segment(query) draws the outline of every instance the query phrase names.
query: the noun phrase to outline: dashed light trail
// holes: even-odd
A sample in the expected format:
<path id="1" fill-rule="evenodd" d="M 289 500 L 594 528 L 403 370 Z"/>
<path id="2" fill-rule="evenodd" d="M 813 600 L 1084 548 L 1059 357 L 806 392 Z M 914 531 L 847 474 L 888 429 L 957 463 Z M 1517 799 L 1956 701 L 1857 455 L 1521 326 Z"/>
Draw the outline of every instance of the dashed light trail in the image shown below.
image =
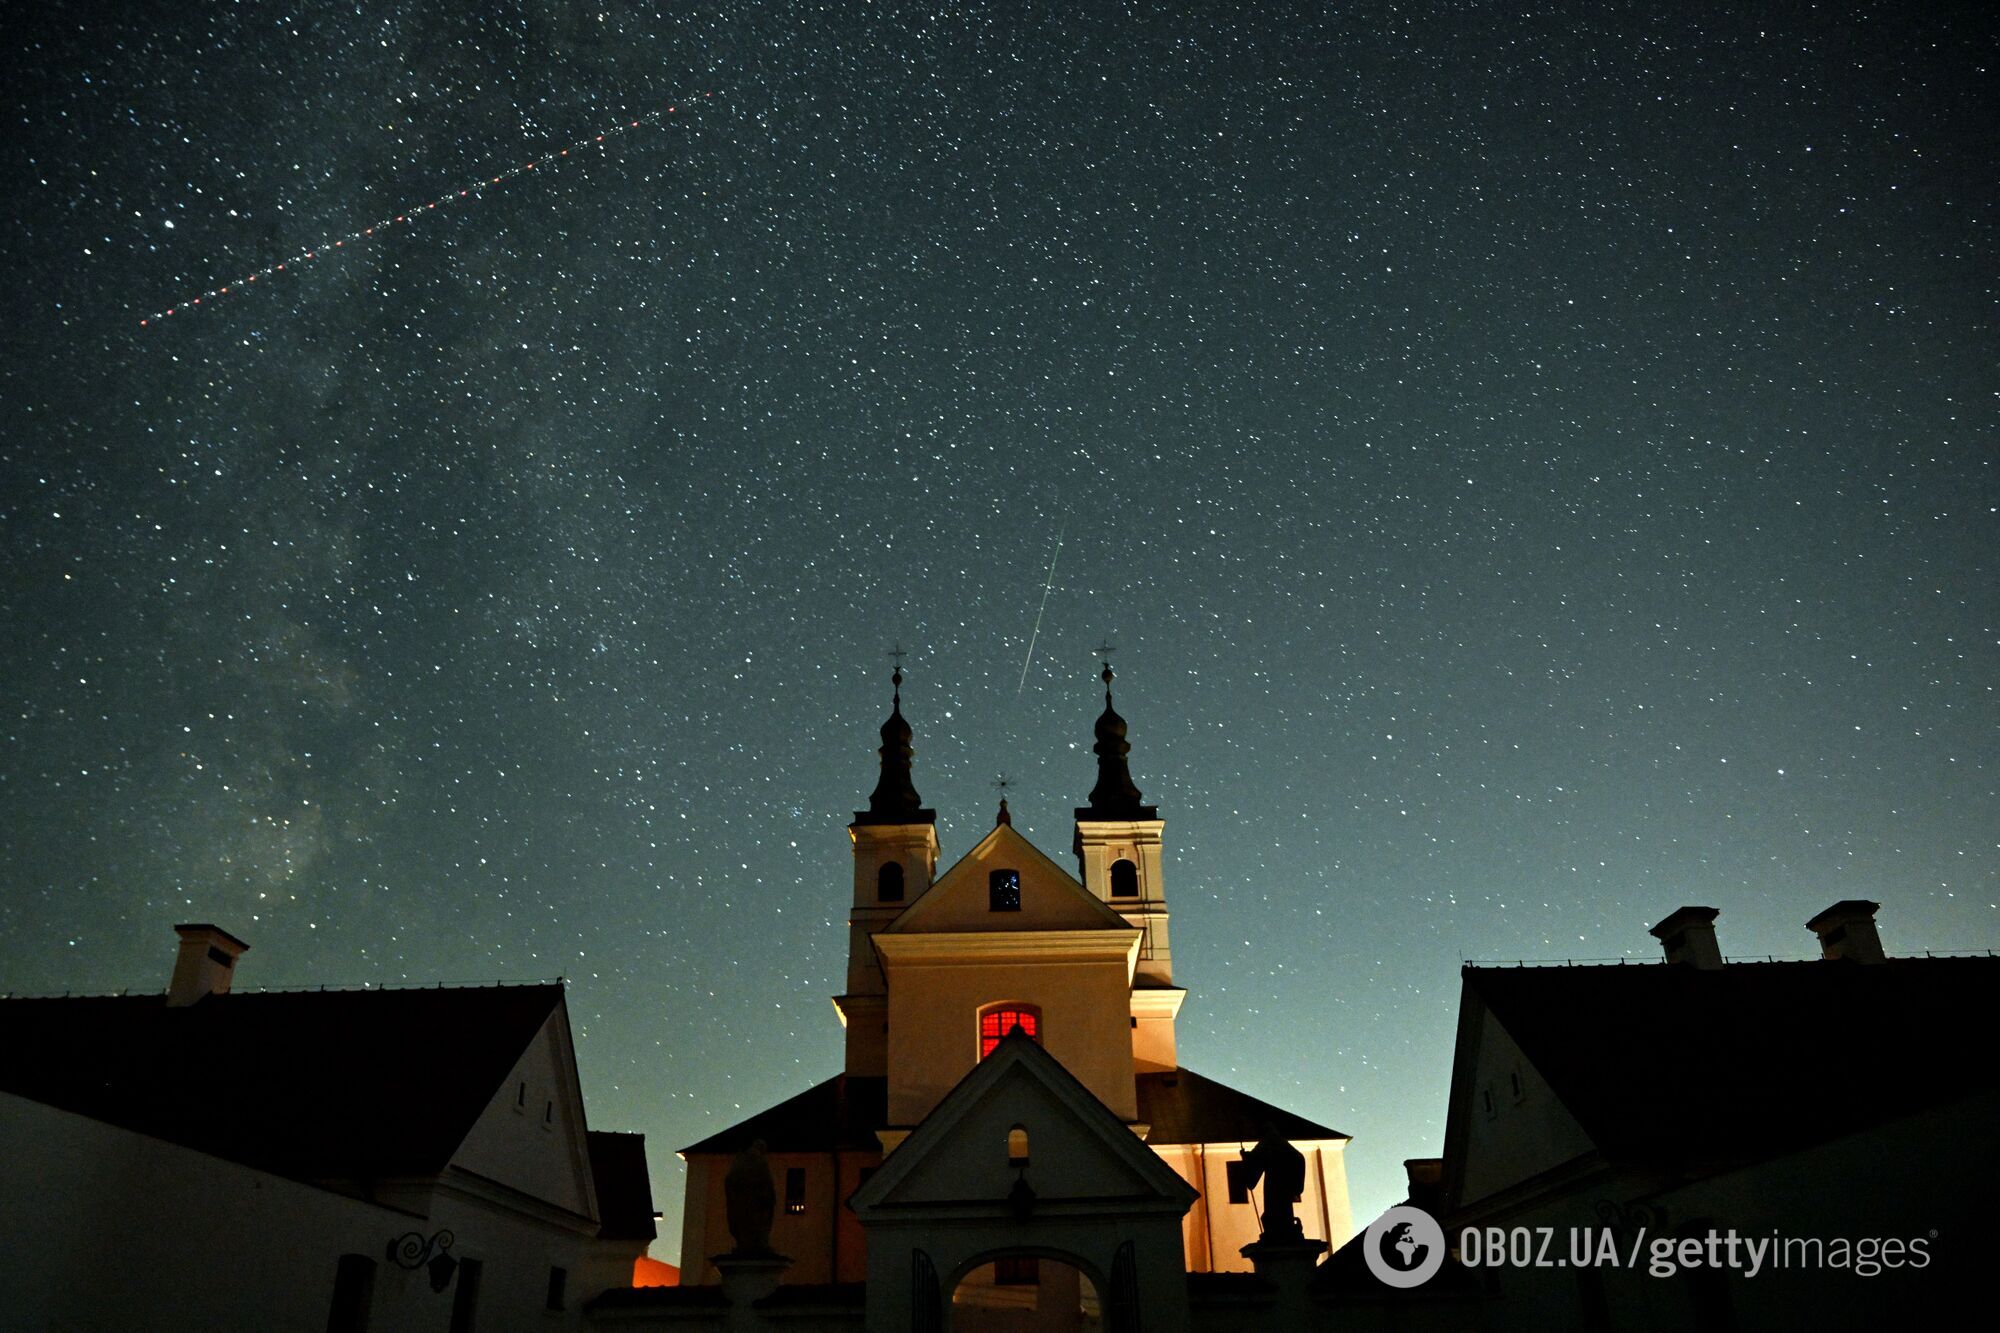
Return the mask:
<path id="1" fill-rule="evenodd" d="M 444 206 L 463 201 L 474 201 L 517 176 L 557 164 L 574 154 L 596 148 L 602 150 L 610 139 L 647 126 L 662 124 L 683 109 L 678 103 L 609 127 L 592 136 L 488 177 L 481 177 L 439 197 L 403 209 L 375 223 L 326 240 L 247 275 L 185 299 L 138 321 L 144 327 L 152 327 L 169 317 L 244 290 L 287 269 L 328 256 L 395 227 L 408 226 Z M 712 99 L 712 91 L 699 96 Z"/>

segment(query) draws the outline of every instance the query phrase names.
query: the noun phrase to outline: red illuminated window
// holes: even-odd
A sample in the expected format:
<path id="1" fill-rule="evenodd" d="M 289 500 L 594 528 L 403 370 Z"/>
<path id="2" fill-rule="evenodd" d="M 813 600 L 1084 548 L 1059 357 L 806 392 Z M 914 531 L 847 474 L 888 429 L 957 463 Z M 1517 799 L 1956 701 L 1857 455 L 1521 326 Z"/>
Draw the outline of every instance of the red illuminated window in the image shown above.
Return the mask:
<path id="1" fill-rule="evenodd" d="M 1026 1036 L 1039 1042 L 1039 1013 L 1035 1008 L 1024 1006 L 997 1006 L 983 1011 L 979 1016 L 980 1059 L 990 1055 L 1002 1039 L 1018 1026 Z"/>

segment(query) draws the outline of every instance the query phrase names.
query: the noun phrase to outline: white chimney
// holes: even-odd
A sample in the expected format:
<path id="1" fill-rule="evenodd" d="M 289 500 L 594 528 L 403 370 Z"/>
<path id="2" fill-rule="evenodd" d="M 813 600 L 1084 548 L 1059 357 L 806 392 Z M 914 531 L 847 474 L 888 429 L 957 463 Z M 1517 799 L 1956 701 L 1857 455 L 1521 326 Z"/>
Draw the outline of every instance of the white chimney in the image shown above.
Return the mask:
<path id="1" fill-rule="evenodd" d="M 1682 906 L 1649 930 L 1661 943 L 1668 963 L 1686 963 L 1699 970 L 1721 969 L 1724 963 L 1713 923 L 1720 909 L 1702 906 Z"/>
<path id="2" fill-rule="evenodd" d="M 230 991 L 235 962 L 250 946 L 216 926 L 204 923 L 178 924 L 175 929 L 180 938 L 179 949 L 167 996 L 168 1007 L 191 1006 L 209 994 L 226 994 Z"/>
<path id="3" fill-rule="evenodd" d="M 1824 960 L 1844 959 L 1862 963 L 1878 963 L 1886 961 L 1875 920 L 1880 905 L 1866 900 L 1843 900 L 1832 905 L 1810 920 L 1806 925 L 1818 935 Z"/>

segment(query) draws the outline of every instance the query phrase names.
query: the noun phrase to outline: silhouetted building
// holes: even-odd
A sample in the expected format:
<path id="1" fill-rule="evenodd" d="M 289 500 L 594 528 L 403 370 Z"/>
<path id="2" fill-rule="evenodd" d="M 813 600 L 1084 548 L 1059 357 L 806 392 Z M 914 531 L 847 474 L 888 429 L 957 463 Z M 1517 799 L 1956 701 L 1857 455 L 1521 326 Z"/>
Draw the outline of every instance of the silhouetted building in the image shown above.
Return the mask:
<path id="1" fill-rule="evenodd" d="M 0 1231 L 0 1321 L 16 1328 L 100 1329 L 577 1327 L 587 1299 L 610 1286 L 626 1286 L 655 1229 L 641 1135 L 588 1132 L 561 985 L 285 992 L 233 992 L 235 962 L 248 946 L 213 925 L 180 926 L 181 948 L 168 994 L 0 999 Z"/>
<path id="2" fill-rule="evenodd" d="M 2000 957 L 1885 957 L 1870 902 L 1846 901 L 1813 918 L 1821 960 L 1725 962 L 1715 933 L 1716 909 L 1684 906 L 1654 927 L 1665 961 L 1648 965 L 1465 967 L 1443 1158 L 1411 1163 L 1412 1201 L 1436 1215 L 1454 1246 L 1466 1229 L 1539 1243 L 1547 1227 L 1555 1266 L 1449 1264 L 1439 1279 L 1404 1294 L 1387 1289 L 1365 1269 L 1359 1241 L 1334 1256 L 1318 1277 L 1324 1328 L 1679 1330 L 1900 1327 L 1929 1322 L 1920 1312 L 1965 1292 L 1993 1237 L 1988 1194 L 2000 1171 L 2000 1077 L 1985 1038 L 2000 1015 Z M 1597 1242 L 1586 1264 L 1571 1261 L 1575 1236 Z"/>

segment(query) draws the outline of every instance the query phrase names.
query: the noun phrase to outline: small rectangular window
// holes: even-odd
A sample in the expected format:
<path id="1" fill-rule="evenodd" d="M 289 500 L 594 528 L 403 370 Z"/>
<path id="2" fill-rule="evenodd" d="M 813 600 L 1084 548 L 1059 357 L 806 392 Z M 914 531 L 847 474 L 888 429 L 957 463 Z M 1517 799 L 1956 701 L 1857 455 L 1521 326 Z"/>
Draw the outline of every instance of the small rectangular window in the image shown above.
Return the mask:
<path id="1" fill-rule="evenodd" d="M 1254 1175 L 1254 1167 L 1250 1163 L 1240 1160 L 1230 1160 L 1226 1164 L 1227 1185 L 1229 1202 L 1233 1204 L 1242 1204 L 1250 1202 L 1251 1181 Z"/>
<path id="2" fill-rule="evenodd" d="M 549 1271 L 546 1304 L 546 1309 L 553 1311 L 561 1311 L 565 1309 L 567 1271 L 564 1267 L 552 1266 Z"/>
<path id="3" fill-rule="evenodd" d="M 553 1100 L 546 1102 L 543 1123 L 544 1128 L 551 1128 L 553 1123 Z"/>
<path id="4" fill-rule="evenodd" d="M 999 869 L 989 873 L 989 906 L 991 911 L 1019 911 L 1021 907 L 1021 884 L 1018 869 Z"/>
<path id="5" fill-rule="evenodd" d="M 518 1084 L 517 1088 L 516 1111 L 525 1111 L 526 1086 L 524 1081 Z"/>
<path id="6" fill-rule="evenodd" d="M 220 949 L 211 946 L 207 951 L 208 959 L 226 969 L 233 969 L 234 958 Z"/>
<path id="7" fill-rule="evenodd" d="M 785 1173 L 785 1211 L 790 1214 L 803 1214 L 806 1210 L 806 1173 L 803 1167 L 788 1167 Z"/>

